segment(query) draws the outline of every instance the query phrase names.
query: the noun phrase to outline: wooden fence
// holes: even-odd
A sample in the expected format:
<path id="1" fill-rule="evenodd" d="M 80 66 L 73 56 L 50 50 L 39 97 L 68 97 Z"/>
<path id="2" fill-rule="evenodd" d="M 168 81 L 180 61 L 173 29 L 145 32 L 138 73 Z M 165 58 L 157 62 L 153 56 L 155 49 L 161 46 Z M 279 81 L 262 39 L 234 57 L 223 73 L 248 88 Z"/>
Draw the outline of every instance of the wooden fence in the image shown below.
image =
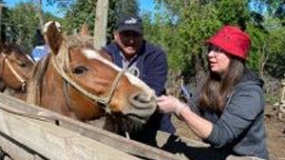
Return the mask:
<path id="1" fill-rule="evenodd" d="M 201 142 L 195 141 L 161 132 L 156 137 L 160 149 L 149 146 L 114 134 L 93 126 L 69 118 L 33 105 L 30 105 L 22 101 L 0 93 L 0 148 L 11 156 L 5 157 L 14 160 L 80 160 L 137 160 L 141 159 L 160 160 L 177 160 L 200 159 L 221 159 L 221 155 L 212 150 L 205 144 Z M 251 160 L 257 158 L 245 157 L 239 157 L 229 156 L 223 159 L 234 160 Z"/>

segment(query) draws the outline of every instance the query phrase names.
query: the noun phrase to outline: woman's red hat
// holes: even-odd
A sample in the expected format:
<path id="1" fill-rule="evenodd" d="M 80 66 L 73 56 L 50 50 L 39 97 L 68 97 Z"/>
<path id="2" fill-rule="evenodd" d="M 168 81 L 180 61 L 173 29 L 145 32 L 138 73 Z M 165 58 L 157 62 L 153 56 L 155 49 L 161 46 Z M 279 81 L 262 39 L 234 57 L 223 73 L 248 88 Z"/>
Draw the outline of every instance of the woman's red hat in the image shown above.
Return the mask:
<path id="1" fill-rule="evenodd" d="M 248 51 L 249 51 L 250 47 L 250 38 L 248 34 L 242 31 L 239 27 L 233 26 L 229 26 L 227 25 L 222 28 L 214 35 L 207 40 L 206 43 L 209 43 L 219 47 L 224 50 L 229 54 L 236 56 L 245 60 L 246 60 Z"/>

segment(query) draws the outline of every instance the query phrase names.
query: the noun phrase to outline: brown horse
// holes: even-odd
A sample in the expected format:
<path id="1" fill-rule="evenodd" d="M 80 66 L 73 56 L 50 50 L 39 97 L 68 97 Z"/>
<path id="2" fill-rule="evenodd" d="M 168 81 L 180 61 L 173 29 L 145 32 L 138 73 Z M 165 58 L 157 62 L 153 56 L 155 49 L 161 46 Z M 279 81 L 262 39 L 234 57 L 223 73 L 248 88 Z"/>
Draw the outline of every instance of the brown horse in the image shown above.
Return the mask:
<path id="1" fill-rule="evenodd" d="M 27 101 L 76 119 L 83 121 L 93 120 L 107 114 L 118 116 L 127 117 L 139 122 L 145 122 L 156 108 L 154 93 L 149 87 L 140 80 L 130 74 L 125 72 L 105 58 L 97 51 L 93 47 L 93 39 L 89 36 L 85 34 L 74 35 L 67 36 L 58 31 L 54 23 L 51 23 L 46 32 L 45 36 L 51 51 L 49 55 L 35 66 L 31 80 L 29 83 Z"/>
<path id="2" fill-rule="evenodd" d="M 34 64 L 33 60 L 32 59 L 26 50 L 20 45 L 12 42 L 10 43 L 1 43 L 0 46 L 0 92 L 4 92 L 5 89 L 9 89 L 13 91 L 20 92 L 21 92 L 25 91 L 26 87 L 27 80 Z"/>

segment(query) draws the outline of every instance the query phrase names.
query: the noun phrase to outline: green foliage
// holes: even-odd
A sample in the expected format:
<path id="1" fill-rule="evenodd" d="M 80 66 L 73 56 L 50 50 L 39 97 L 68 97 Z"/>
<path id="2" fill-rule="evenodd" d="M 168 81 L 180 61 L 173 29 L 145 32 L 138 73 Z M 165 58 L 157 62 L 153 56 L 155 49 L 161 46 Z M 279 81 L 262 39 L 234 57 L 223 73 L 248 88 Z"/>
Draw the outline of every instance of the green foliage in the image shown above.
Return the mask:
<path id="1" fill-rule="evenodd" d="M 283 0 L 184 0 L 154 0 L 156 3 L 156 11 L 154 15 L 145 12 L 142 16 L 144 22 L 145 38 L 154 43 L 160 46 L 167 52 L 169 63 L 169 67 L 173 70 L 181 71 L 186 76 L 194 76 L 200 71 L 206 70 L 206 61 L 204 42 L 224 24 L 237 25 L 241 26 L 251 37 L 251 49 L 248 62 L 247 63 L 250 68 L 261 74 L 266 73 L 273 77 L 279 78 L 283 76 L 285 72 L 285 56 L 284 52 L 285 34 L 285 12 Z M 73 0 L 66 2 L 55 0 L 47 0 L 50 4 L 55 3 L 67 12 L 65 18 L 61 20 L 48 13 L 44 13 L 45 20 L 57 20 L 61 22 L 64 29 L 68 33 L 72 33 L 80 28 L 83 23 L 87 23 L 91 32 L 93 32 L 94 26 L 96 6 L 97 0 L 89 0 L 83 1 L 77 0 Z M 3 22 L 13 26 L 13 33 L 26 44 L 31 47 L 35 29 L 38 27 L 38 19 L 36 16 L 35 4 L 31 2 L 19 3 L 15 8 L 4 11 L 3 16 Z M 116 26 L 116 22 L 120 15 L 132 13 L 138 13 L 139 9 L 137 0 L 109 0 L 108 27 L 107 31 L 109 43 L 113 39 L 112 33 Z"/>
<path id="2" fill-rule="evenodd" d="M 6 40 L 11 41 L 12 40 L 17 41 L 22 44 L 29 50 L 30 50 L 35 46 L 33 46 L 35 39 L 35 33 L 36 29 L 39 29 L 39 21 L 36 12 L 36 7 L 35 3 L 31 2 L 19 2 L 15 7 L 11 8 L 4 8 L 2 19 L 3 28 L 2 29 L 4 35 L 5 33 Z M 44 13 L 45 19 L 48 20 L 59 20 L 59 19 L 50 13 Z"/>
<path id="3" fill-rule="evenodd" d="M 87 23 L 89 27 L 94 27 L 95 13 L 95 2 L 91 0 L 87 0 L 89 1 L 77 1 L 73 4 L 71 5 L 69 9 L 66 13 L 65 18 L 63 22 L 63 25 L 67 33 L 72 33 L 77 31 L 83 25 L 81 24 Z"/>
<path id="4" fill-rule="evenodd" d="M 21 2 L 23 3 L 20 3 L 10 10 L 7 11 L 8 14 L 4 14 L 3 20 L 2 23 L 3 23 L 5 27 L 4 29 L 6 33 L 6 36 L 7 40 L 16 40 L 20 41 L 25 44 L 28 48 L 32 48 L 32 41 L 35 30 L 38 23 L 38 21 L 35 12 L 35 7 L 33 3 L 31 2 L 25 3 Z"/>
<path id="5" fill-rule="evenodd" d="M 285 71 L 285 45 L 284 47 L 285 41 L 285 36 L 284 38 L 285 33 L 285 29 L 283 26 L 282 28 L 278 28 L 270 31 L 270 35 L 267 38 L 268 42 L 270 46 L 268 47 L 269 49 L 270 57 L 266 65 L 266 68 L 269 75 L 276 78 L 283 78 Z"/>
<path id="6" fill-rule="evenodd" d="M 264 29 L 260 28 L 258 28 L 252 25 L 248 25 L 247 30 L 247 31 L 251 38 L 251 49 L 249 53 L 248 61 L 247 63 L 250 68 L 254 70 L 258 73 L 260 69 L 260 67 L 261 59 L 262 55 L 268 55 L 267 48 L 268 43 L 266 40 L 266 36 L 267 38 L 268 34 Z"/>
<path id="7" fill-rule="evenodd" d="M 83 23 L 87 23 L 88 27 L 91 32 L 92 35 L 93 33 L 94 25 L 96 9 L 96 4 L 97 0 L 93 0 L 83 1 L 77 0 L 68 8 L 63 24 L 64 25 L 67 32 L 72 33 L 76 31 L 81 27 Z M 117 19 L 122 15 L 127 14 L 134 14 L 138 13 L 139 9 L 138 8 L 138 2 L 135 0 L 109 0 L 109 4 L 108 19 L 107 38 L 109 42 L 113 39 L 112 34 L 113 30 L 115 30 L 116 26 Z"/>
<path id="8" fill-rule="evenodd" d="M 181 71 L 188 76 L 192 76 L 199 71 L 194 69 L 200 64 L 200 69 L 205 68 L 204 43 L 206 40 L 224 24 L 241 25 L 245 25 L 249 18 L 249 13 L 246 7 L 247 3 L 245 1 L 237 0 L 224 0 L 212 2 L 210 1 L 206 2 L 197 1 L 157 0 L 156 2 L 163 6 L 165 11 L 162 15 L 164 16 L 154 20 L 152 26 L 155 27 L 152 36 L 156 38 L 149 38 L 154 40 L 161 36 L 165 40 L 155 41 L 162 45 L 168 52 L 168 56 L 170 68 Z M 161 19 L 168 20 L 161 23 Z M 162 33 L 161 30 L 168 30 Z M 235 6 L 235 10 L 231 9 Z M 239 12 L 235 12 L 237 8 Z"/>
<path id="9" fill-rule="evenodd" d="M 168 58 L 171 69 L 179 70 L 186 75 L 195 76 L 201 69 L 205 68 L 205 64 L 206 60 L 203 54 L 204 50 L 204 42 L 223 25 L 227 24 L 232 25 L 237 25 L 250 34 L 252 40 L 250 53 L 247 64 L 250 68 L 261 74 L 264 72 L 274 77 L 281 77 L 285 72 L 284 61 L 284 40 L 284 19 L 280 18 L 281 10 L 278 15 L 275 14 L 280 7 L 283 1 L 249 0 L 211 0 L 203 1 L 193 0 L 195 1 L 187 0 L 182 1 L 178 0 L 154 0 L 158 5 L 159 14 L 160 18 L 152 20 L 153 22 L 147 25 L 152 29 L 148 38 L 161 45 L 168 53 Z M 267 14 L 263 14 L 266 9 L 268 10 Z"/>

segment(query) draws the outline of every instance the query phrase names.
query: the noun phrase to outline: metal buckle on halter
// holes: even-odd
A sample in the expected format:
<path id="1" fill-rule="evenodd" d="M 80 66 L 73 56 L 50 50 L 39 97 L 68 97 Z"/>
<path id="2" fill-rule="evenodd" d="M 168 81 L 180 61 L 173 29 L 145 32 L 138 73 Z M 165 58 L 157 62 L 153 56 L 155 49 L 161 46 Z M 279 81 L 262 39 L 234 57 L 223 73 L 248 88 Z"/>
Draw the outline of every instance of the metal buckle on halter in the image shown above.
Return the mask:
<path id="1" fill-rule="evenodd" d="M 27 87 L 27 82 L 25 81 L 22 82 L 21 90 L 24 91 L 25 91 L 26 85 Z"/>
<path id="2" fill-rule="evenodd" d="M 109 102 L 103 101 L 102 99 L 98 99 L 98 100 L 93 101 L 102 108 L 104 108 L 105 112 L 109 114 L 111 114 L 112 110 L 111 112 L 111 109 L 109 105 Z"/>

